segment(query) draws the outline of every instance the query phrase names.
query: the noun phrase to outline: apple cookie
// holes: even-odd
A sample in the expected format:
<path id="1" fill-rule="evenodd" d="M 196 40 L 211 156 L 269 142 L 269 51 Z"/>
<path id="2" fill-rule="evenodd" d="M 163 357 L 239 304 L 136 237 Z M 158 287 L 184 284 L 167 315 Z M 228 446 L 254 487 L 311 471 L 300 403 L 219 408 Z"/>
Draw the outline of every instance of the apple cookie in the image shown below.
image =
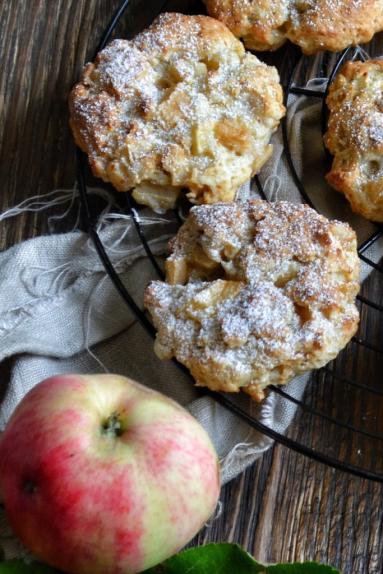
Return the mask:
<path id="1" fill-rule="evenodd" d="M 327 132 L 324 139 L 326 146 L 334 156 L 332 167 L 326 178 L 331 186 L 345 195 L 354 211 L 373 221 L 383 222 L 383 60 L 372 60 L 365 62 L 346 62 L 330 88 L 327 102 L 330 112 Z"/>
<path id="2" fill-rule="evenodd" d="M 383 29 L 383 0 L 251 0 L 205 0 L 208 12 L 226 24 L 237 37 L 241 38 L 249 49 L 260 50 L 275 50 L 288 40 L 300 46 L 304 53 L 312 54 L 322 50 L 338 51 L 348 46 L 370 41 L 374 34 Z"/>
<path id="3" fill-rule="evenodd" d="M 237 392 L 242 389 L 260 401 L 268 384 L 285 384 L 296 375 L 314 368 L 320 368 L 334 358 L 356 332 L 359 318 L 355 297 L 359 289 L 359 262 L 354 231 L 347 224 L 328 220 L 307 206 L 283 202 L 270 203 L 260 200 L 246 202 L 193 207 L 186 221 L 171 244 L 171 254 L 166 263 L 166 282 L 152 281 L 145 291 L 145 304 L 152 316 L 157 332 L 155 351 L 161 359 L 175 358 L 189 368 L 198 386 L 205 386 L 218 391 Z"/>
<path id="4" fill-rule="evenodd" d="M 253 55 L 246 52 L 243 46 L 223 24 L 207 16 L 190 16 L 174 13 L 165 13 L 132 41 L 115 40 L 99 53 L 95 61 L 85 67 L 81 81 L 74 88 L 70 96 L 70 123 L 77 145 L 87 153 L 94 175 L 112 183 L 118 191 L 132 190 L 136 201 L 160 211 L 174 206 L 181 189 L 185 188 L 192 203 L 210 203 L 233 200 L 238 188 L 262 167 L 273 151 L 269 141 L 284 114 L 283 95 L 276 69 L 261 62 Z"/>

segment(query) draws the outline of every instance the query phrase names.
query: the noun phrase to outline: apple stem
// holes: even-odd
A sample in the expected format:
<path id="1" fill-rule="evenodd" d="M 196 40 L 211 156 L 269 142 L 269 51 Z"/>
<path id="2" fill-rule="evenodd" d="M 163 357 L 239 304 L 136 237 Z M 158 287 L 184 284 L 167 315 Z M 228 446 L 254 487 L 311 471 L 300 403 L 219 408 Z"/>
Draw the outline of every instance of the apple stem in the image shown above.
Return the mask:
<path id="1" fill-rule="evenodd" d="M 102 425 L 102 430 L 105 435 L 113 437 L 117 437 L 123 435 L 123 430 L 120 418 L 120 414 L 117 412 L 113 412 L 104 422 Z"/>

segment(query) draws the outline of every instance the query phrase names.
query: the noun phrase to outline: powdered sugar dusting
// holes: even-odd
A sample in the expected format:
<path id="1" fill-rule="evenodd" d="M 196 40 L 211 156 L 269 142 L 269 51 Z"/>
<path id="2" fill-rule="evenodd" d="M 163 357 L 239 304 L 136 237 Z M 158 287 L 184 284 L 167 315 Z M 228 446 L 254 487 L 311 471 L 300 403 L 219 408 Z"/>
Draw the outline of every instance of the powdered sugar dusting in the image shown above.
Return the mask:
<path id="1" fill-rule="evenodd" d="M 327 101 L 330 111 L 328 129 L 325 139 L 326 145 L 334 156 L 333 166 L 327 178 L 331 185 L 346 195 L 355 211 L 372 220 L 382 222 L 383 216 L 383 62 L 379 60 L 371 60 L 364 62 L 347 62 L 340 71 L 331 87 Z"/>
<path id="2" fill-rule="evenodd" d="M 187 188 L 189 197 L 194 203 L 232 200 L 239 186 L 266 161 L 271 151 L 269 140 L 284 112 L 281 88 L 276 70 L 262 63 L 253 55 L 246 53 L 241 43 L 220 23 L 208 17 L 176 14 L 162 14 L 151 27 L 131 41 L 116 40 L 101 52 L 94 63 L 86 67 L 82 81 L 74 89 L 71 96 L 71 123 L 77 142 L 88 154 L 95 174 L 114 184 L 117 189 L 125 191 L 148 184 L 164 190 Z M 143 199 L 143 194 L 138 194 L 138 200 Z"/>
<path id="3" fill-rule="evenodd" d="M 259 0 L 205 0 L 210 14 L 222 20 L 239 37 L 243 38 L 246 46 L 253 49 L 276 49 L 288 39 L 301 46 L 302 50 L 309 54 L 325 49 L 337 51 L 352 45 L 369 41 L 375 32 L 383 29 L 383 0 L 274 0 L 270 2 Z"/>
<path id="4" fill-rule="evenodd" d="M 221 390 L 238 391 L 241 387 L 257 398 L 261 398 L 263 388 L 272 383 L 284 383 L 297 373 L 325 364 L 347 343 L 357 327 L 358 314 L 354 301 L 358 288 L 358 263 L 355 234 L 346 224 L 330 222 L 307 207 L 282 202 L 270 204 L 258 200 L 242 204 L 222 204 L 194 208 L 172 244 L 172 253 L 167 262 L 168 280 L 171 284 L 154 282 L 148 287 L 145 300 L 158 330 L 157 351 L 162 358 L 174 356 L 189 367 L 198 384 Z"/>

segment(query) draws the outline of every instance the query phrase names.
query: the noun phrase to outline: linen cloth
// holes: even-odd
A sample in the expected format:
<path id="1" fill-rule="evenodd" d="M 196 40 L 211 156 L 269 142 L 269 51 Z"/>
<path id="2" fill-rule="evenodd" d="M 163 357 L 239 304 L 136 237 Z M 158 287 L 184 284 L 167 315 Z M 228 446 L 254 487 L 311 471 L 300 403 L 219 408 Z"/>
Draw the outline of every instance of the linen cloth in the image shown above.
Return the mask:
<path id="1" fill-rule="evenodd" d="M 152 341 L 122 300 L 107 275 L 88 236 L 79 230 L 68 233 L 39 237 L 15 246 L 0 255 L 0 360 L 12 356 L 16 357 L 10 380 L 2 389 L 4 396 L 0 411 L 0 431 L 4 427 L 14 408 L 28 390 L 44 378 L 61 373 L 91 373 L 110 372 L 129 376 L 172 397 L 186 407 L 205 427 L 215 445 L 222 464 L 222 482 L 229 481 L 265 452 L 272 444 L 272 440 L 258 433 L 210 398 L 200 396 L 187 377 L 170 361 L 161 362 L 154 354 Z M 374 225 L 352 213 L 345 199 L 326 185 L 324 175 L 328 169 L 320 132 L 321 103 L 317 98 L 292 97 L 289 109 L 289 141 L 295 165 L 311 198 L 318 210 L 329 217 L 349 222 L 357 232 L 359 241 L 363 242 L 375 230 Z M 143 290 L 150 280 L 157 277 L 146 256 L 131 221 L 126 215 L 109 211 L 100 219 L 99 232 L 108 254 L 132 296 L 142 306 Z M 282 137 L 280 130 L 273 138 L 274 149 L 273 158 L 263 168 L 261 176 L 268 199 L 301 202 L 300 198 L 283 155 Z M 263 423 L 281 433 L 285 432 L 296 412 L 293 404 L 272 393 L 258 406 L 245 395 L 235 399 Z M 140 221 L 155 254 L 164 257 L 168 240 L 174 233 L 174 223 L 166 217 L 145 210 Z M 20 546 L 11 536 L 4 515 L 0 517 L 0 542 L 6 557 L 23 554 Z M 288 392 L 297 399 L 302 396 L 309 374 L 295 378 L 288 386 Z M 379 260 L 383 252 L 383 244 L 380 240 L 365 254 L 375 261 Z M 244 185 L 239 194 L 240 199 L 256 195 L 256 190 Z M 325 80 L 316 79 L 309 84 L 316 89 L 325 89 Z M 362 269 L 363 278 L 370 271 L 367 266 Z"/>

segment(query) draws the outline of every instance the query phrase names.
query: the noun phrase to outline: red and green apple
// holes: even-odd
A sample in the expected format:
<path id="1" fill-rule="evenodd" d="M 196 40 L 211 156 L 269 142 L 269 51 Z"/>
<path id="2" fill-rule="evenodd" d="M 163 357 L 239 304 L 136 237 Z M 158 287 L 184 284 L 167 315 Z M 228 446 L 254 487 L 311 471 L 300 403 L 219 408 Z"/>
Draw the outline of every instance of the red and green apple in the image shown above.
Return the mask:
<path id="1" fill-rule="evenodd" d="M 213 512 L 219 496 L 219 468 L 216 454 L 208 436 L 199 423 L 182 407 L 170 399 L 131 380 L 115 375 L 65 375 L 47 379 L 32 389 L 16 408 L 0 440 L 0 488 L 8 517 L 15 533 L 35 556 L 63 571 L 75 574 L 129 574 L 138 572 L 157 564 L 175 553 L 193 537 Z"/>

